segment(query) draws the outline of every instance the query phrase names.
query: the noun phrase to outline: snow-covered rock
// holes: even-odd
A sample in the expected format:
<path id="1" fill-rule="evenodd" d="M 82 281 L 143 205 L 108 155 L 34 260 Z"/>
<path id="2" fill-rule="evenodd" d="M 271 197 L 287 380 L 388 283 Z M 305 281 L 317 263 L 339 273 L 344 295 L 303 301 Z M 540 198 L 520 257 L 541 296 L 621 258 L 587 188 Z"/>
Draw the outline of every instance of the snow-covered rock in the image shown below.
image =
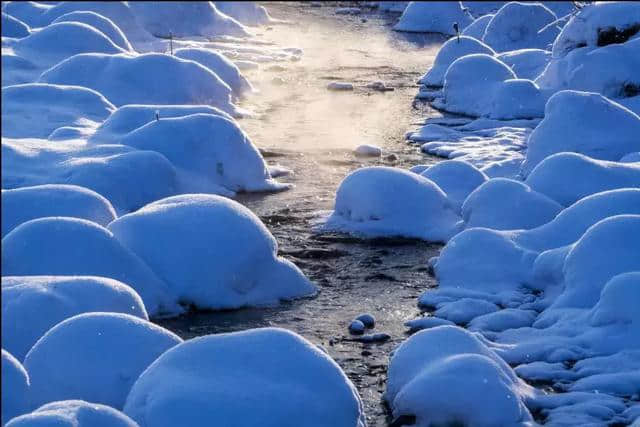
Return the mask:
<path id="1" fill-rule="evenodd" d="M 359 234 L 367 237 L 386 236 L 400 236 L 435 241 L 446 241 L 457 232 L 456 223 L 460 220 L 454 208 L 444 192 L 433 182 L 414 173 L 399 169 L 386 167 L 368 167 L 355 170 L 343 180 L 336 194 L 335 209 L 330 217 L 318 228 L 322 232 L 342 232 Z"/>
<path id="2" fill-rule="evenodd" d="M 624 107 L 596 93 L 572 91 L 562 91 L 551 96 L 546 105 L 544 118 L 531 134 L 528 141 L 528 148 L 522 168 L 522 172 L 525 177 L 546 157 L 559 152 L 576 152 L 598 159 L 618 161 L 625 154 L 640 150 L 640 141 L 637 137 L 640 132 L 640 117 Z"/>
<path id="3" fill-rule="evenodd" d="M 640 162 L 640 152 L 633 152 L 623 156 L 619 161 L 619 162 L 626 163 L 631 163 Z"/>
<path id="4" fill-rule="evenodd" d="M 402 416 L 415 416 L 417 426 L 444 425 L 455 423 L 478 426 L 515 425 L 531 422 L 532 418 L 524 403 L 525 399 L 533 393 L 530 387 L 519 379 L 508 365 L 474 335 L 460 328 L 449 326 L 441 326 L 418 332 L 402 343 L 394 352 L 389 365 L 387 388 L 384 398 L 390 405 L 394 418 Z"/>
<path id="5" fill-rule="evenodd" d="M 563 57 L 573 50 L 583 47 L 593 48 L 599 46 L 605 46 L 612 43 L 623 43 L 636 34 L 640 29 L 640 6 L 635 2 L 624 2 L 615 1 L 611 2 L 595 2 L 584 6 L 563 28 L 553 45 L 553 56 L 557 58 Z"/>
<path id="6" fill-rule="evenodd" d="M 122 281 L 136 290 L 141 297 L 150 316 L 154 316 L 163 313 L 175 313 L 180 311 L 163 281 L 137 256 L 118 242 L 110 231 L 92 222 L 82 219 L 61 217 L 33 219 L 17 227 L 2 239 L 2 275 L 86 275 L 107 277 Z"/>
<path id="7" fill-rule="evenodd" d="M 456 160 L 449 160 L 435 163 L 419 174 L 432 181 L 440 187 L 445 193 L 455 208 L 459 212 L 466 198 L 479 186 L 489 179 L 483 172 L 482 172 L 467 162 Z"/>
<path id="8" fill-rule="evenodd" d="M 435 57 L 432 68 L 419 80 L 419 83 L 429 86 L 443 86 L 445 73 L 451 64 L 457 59 L 466 55 L 480 53 L 491 55 L 495 55 L 495 51 L 482 42 L 474 38 L 466 36 L 462 36 L 458 38 L 452 38 L 443 44 Z"/>
<path id="9" fill-rule="evenodd" d="M 155 202 L 133 213 L 122 217 L 110 224 L 109 228 L 121 243 L 142 258 L 169 287 L 179 300 L 202 308 L 217 309 L 278 303 L 279 300 L 312 295 L 317 289 L 294 264 L 277 256 L 277 243 L 267 229 L 253 213 L 238 203 L 222 197 L 209 195 L 185 195 L 172 197 Z"/>
<path id="10" fill-rule="evenodd" d="M 63 22 L 80 22 L 93 27 L 108 37 L 114 44 L 127 51 L 132 51 L 133 49 L 130 43 L 122 31 L 109 19 L 97 13 L 90 11 L 75 11 L 61 15 L 52 21 L 52 24 Z"/>
<path id="11" fill-rule="evenodd" d="M 144 427 L 156 427 L 182 425 L 207 426 L 213 422 L 222 425 L 253 426 L 257 425 L 278 426 L 294 423 L 298 426 L 364 427 L 365 422 L 362 404 L 354 386 L 337 364 L 318 348 L 293 332 L 274 328 L 263 328 L 234 333 L 210 335 L 189 340 L 164 353 L 136 381 L 127 399 L 124 412 Z"/>
<path id="12" fill-rule="evenodd" d="M 523 79 L 511 79 L 505 81 L 496 87 L 491 102 L 490 110 L 486 115 L 490 118 L 502 120 L 523 119 L 540 118 L 544 117 L 545 105 L 549 95 L 545 93 L 531 80 Z"/>
<path id="13" fill-rule="evenodd" d="M 25 413 L 31 409 L 30 382 L 28 373 L 19 361 L 5 349 L 2 349 L 2 364 L 1 371 L 2 375 L 1 418 L 2 426 L 12 418 Z"/>
<path id="14" fill-rule="evenodd" d="M 327 88 L 328 90 L 337 91 L 350 91 L 354 89 L 354 85 L 352 83 L 346 82 L 339 82 L 335 81 L 327 84 Z"/>
<path id="15" fill-rule="evenodd" d="M 1 20 L 2 33 L 2 37 L 20 38 L 28 36 L 30 33 L 30 29 L 28 25 L 16 18 L 12 16 L 7 14 L 3 11 Z"/>
<path id="16" fill-rule="evenodd" d="M 526 79 L 535 80 L 545 69 L 551 58 L 551 52 L 546 50 L 538 49 L 518 49 L 520 50 L 509 51 L 498 54 L 497 58 L 509 66 L 520 79 Z"/>
<path id="17" fill-rule="evenodd" d="M 119 143 L 141 150 L 154 151 L 166 157 L 174 166 L 178 172 L 178 191 L 182 193 L 210 193 L 232 195 L 241 191 L 276 191 L 289 188 L 288 184 L 281 184 L 273 180 L 260 153 L 235 121 L 217 115 L 205 114 L 195 114 L 186 116 L 154 120 L 124 136 Z"/>
<path id="18" fill-rule="evenodd" d="M 470 54 L 457 59 L 450 65 L 445 74 L 443 91 L 444 95 L 443 107 L 448 111 L 478 117 L 490 112 L 495 90 L 507 80 L 516 78 L 515 74 L 507 65 L 490 55 L 484 54 Z"/>
<path id="19" fill-rule="evenodd" d="M 40 26 L 39 20 L 41 16 L 49 10 L 51 6 L 39 2 L 29 1 L 21 2 L 17 1 L 2 3 L 2 11 L 18 19 L 31 27 L 36 27 Z"/>
<path id="20" fill-rule="evenodd" d="M 13 419 L 5 426 L 10 427 L 60 426 L 87 427 L 137 427 L 139 425 L 121 412 L 111 407 L 104 405 L 95 403 L 91 403 L 80 400 L 67 400 L 65 401 L 52 402 L 42 406 L 36 410 L 32 412 Z"/>
<path id="21" fill-rule="evenodd" d="M 194 114 L 210 114 L 232 119 L 230 115 L 216 108 L 210 106 L 184 105 L 143 105 L 129 104 L 118 108 L 104 121 L 88 139 L 92 143 L 100 143 L 111 144 L 120 143 L 121 139 L 129 133 L 155 120 L 158 115 L 157 119 L 161 119 L 186 116 Z"/>
<path id="22" fill-rule="evenodd" d="M 3 190 L 1 194 L 2 206 L 2 237 L 19 225 L 31 219 L 54 216 L 62 216 L 83 218 L 105 226 L 116 218 L 115 212 L 109 201 L 97 193 L 82 187 L 70 185 L 42 185 L 37 186 Z"/>
<path id="23" fill-rule="evenodd" d="M 78 22 L 63 22 L 49 25 L 16 42 L 12 47 L 15 53 L 26 58 L 43 69 L 48 68 L 60 62 L 77 54 L 88 53 L 117 54 L 126 52 L 104 34 L 95 28 L 86 24 Z"/>
<path id="24" fill-rule="evenodd" d="M 505 52 L 520 49 L 531 48 L 548 49 L 561 30 L 555 25 L 549 25 L 558 19 L 555 14 L 541 3 L 531 3 L 509 2 L 500 8 L 491 19 L 485 30 L 483 41 L 497 52 Z"/>
<path id="25" fill-rule="evenodd" d="M 476 17 L 481 18 L 485 16 L 495 14 L 503 5 L 507 3 L 506 1 L 465 1 L 461 3 L 471 14 L 472 16 Z"/>
<path id="26" fill-rule="evenodd" d="M 141 298 L 133 289 L 119 281 L 102 277 L 80 276 L 2 276 L 2 346 L 22 361 L 37 340 L 58 323 L 70 317 L 87 312 L 115 312 L 131 314 L 146 320 L 148 317 Z"/>
<path id="27" fill-rule="evenodd" d="M 254 2 L 236 1 L 216 1 L 214 3 L 217 9 L 224 14 L 233 18 L 244 25 L 251 26 L 258 26 L 265 25 L 271 22 L 272 20 L 266 8 Z"/>
<path id="28" fill-rule="evenodd" d="M 370 157 L 380 157 L 382 154 L 382 149 L 376 145 L 363 144 L 355 148 L 354 152 L 357 156 Z"/>
<path id="29" fill-rule="evenodd" d="M 473 18 L 463 9 L 462 4 L 458 1 L 423 2 L 417 1 L 408 4 L 398 22 L 393 28 L 395 31 L 441 33 L 447 35 L 455 35 L 454 23 L 457 23 L 461 31 L 473 22 Z"/>
<path id="30" fill-rule="evenodd" d="M 359 335 L 363 334 L 366 328 L 363 322 L 357 319 L 355 319 L 349 324 L 348 329 L 350 333 L 355 335 Z"/>
<path id="31" fill-rule="evenodd" d="M 23 138 L 27 137 L 46 138 L 56 129 L 63 126 L 91 126 L 103 121 L 116 109 L 106 98 L 96 91 L 84 87 L 55 85 L 38 83 L 30 83 L 3 87 L 2 91 L 2 135 L 11 138 Z"/>
<path id="32" fill-rule="evenodd" d="M 99 92 L 117 106 L 128 104 L 203 104 L 218 107 L 227 112 L 234 112 L 235 108 L 230 102 L 231 88 L 214 73 L 200 64 L 168 55 L 153 53 L 135 56 L 124 54 L 113 55 L 93 54 L 83 54 L 74 56 L 60 63 L 43 73 L 40 78 L 40 82 L 67 85 L 75 85 L 88 87 Z"/>
<path id="33" fill-rule="evenodd" d="M 488 14 L 480 17 L 474 20 L 470 25 L 466 27 L 462 33 L 462 35 L 474 38 L 478 40 L 482 40 L 488 24 L 493 16 L 493 14 Z"/>
<path id="34" fill-rule="evenodd" d="M 532 189 L 545 195 L 565 206 L 570 206 L 577 201 L 587 196 L 604 191 L 622 188 L 640 188 L 640 165 L 633 163 L 624 163 L 596 160 L 580 154 L 563 152 L 549 156 L 534 168 L 525 181 Z"/>
<path id="35" fill-rule="evenodd" d="M 195 48 L 183 48 L 175 51 L 173 55 L 186 60 L 192 60 L 206 67 L 220 77 L 232 90 L 235 96 L 241 96 L 253 90 L 251 84 L 242 74 L 237 66 L 225 56 L 220 53 L 215 51 Z"/>
<path id="36" fill-rule="evenodd" d="M 59 400 L 79 399 L 111 406 L 121 410 L 132 386 L 142 372 L 159 356 L 167 350 L 183 341 L 179 337 L 165 329 L 134 316 L 118 313 L 85 313 L 66 319 L 52 328 L 36 343 L 25 357 L 24 365 L 30 375 L 32 405 L 37 406 Z"/>

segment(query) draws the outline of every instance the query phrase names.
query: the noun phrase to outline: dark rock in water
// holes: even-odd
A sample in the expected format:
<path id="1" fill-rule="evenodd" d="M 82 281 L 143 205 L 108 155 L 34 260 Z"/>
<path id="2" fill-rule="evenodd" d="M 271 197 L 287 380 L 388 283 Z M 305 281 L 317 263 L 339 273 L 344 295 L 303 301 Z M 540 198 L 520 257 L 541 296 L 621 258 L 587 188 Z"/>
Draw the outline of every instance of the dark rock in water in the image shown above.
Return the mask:
<path id="1" fill-rule="evenodd" d="M 348 327 L 350 333 L 356 335 L 360 335 L 364 333 L 365 327 L 364 323 L 359 320 L 353 320 L 349 326 L 349 329 Z"/>
<path id="2" fill-rule="evenodd" d="M 624 29 L 619 29 L 614 27 L 602 28 L 598 29 L 598 35 L 597 46 L 605 46 L 611 44 L 617 44 L 624 43 L 640 31 L 640 24 L 636 24 L 632 26 Z"/>
<path id="3" fill-rule="evenodd" d="M 357 320 L 363 323 L 366 328 L 374 328 L 375 326 L 375 319 L 373 315 L 366 313 L 360 315 L 354 320 Z"/>
<path id="4" fill-rule="evenodd" d="M 372 334 L 364 335 L 360 337 L 354 338 L 354 340 L 359 342 L 366 343 L 379 343 L 388 341 L 391 338 L 389 334 L 383 333 L 375 333 L 377 334 Z"/>

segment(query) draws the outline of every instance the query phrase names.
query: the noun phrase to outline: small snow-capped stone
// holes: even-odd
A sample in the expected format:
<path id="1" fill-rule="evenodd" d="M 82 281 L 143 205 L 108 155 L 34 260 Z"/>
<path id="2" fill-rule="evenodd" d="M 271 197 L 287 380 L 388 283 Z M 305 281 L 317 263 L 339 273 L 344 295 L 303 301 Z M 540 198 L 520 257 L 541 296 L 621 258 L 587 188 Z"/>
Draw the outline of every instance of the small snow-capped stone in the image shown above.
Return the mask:
<path id="1" fill-rule="evenodd" d="M 354 88 L 353 84 L 348 82 L 341 82 L 333 81 L 328 84 L 327 87 L 328 90 L 340 91 L 344 91 L 353 90 Z"/>
<path id="2" fill-rule="evenodd" d="M 374 328 L 375 326 L 375 317 L 372 315 L 368 313 L 364 313 L 357 316 L 355 320 L 357 320 L 363 323 L 366 328 Z"/>
<path id="3" fill-rule="evenodd" d="M 390 339 L 391 338 L 389 334 L 383 333 L 376 333 L 374 334 L 370 334 L 364 335 L 360 337 L 355 338 L 355 340 L 364 343 L 375 343 L 384 342 Z"/>
<path id="4" fill-rule="evenodd" d="M 349 327 L 349 331 L 351 334 L 355 334 L 359 335 L 363 333 L 365 329 L 365 325 L 362 321 L 358 320 L 354 320 L 350 323 Z"/>
<path id="5" fill-rule="evenodd" d="M 359 146 L 354 150 L 356 155 L 360 156 L 375 157 L 380 157 L 382 154 L 382 149 L 379 147 L 374 145 L 364 144 Z"/>

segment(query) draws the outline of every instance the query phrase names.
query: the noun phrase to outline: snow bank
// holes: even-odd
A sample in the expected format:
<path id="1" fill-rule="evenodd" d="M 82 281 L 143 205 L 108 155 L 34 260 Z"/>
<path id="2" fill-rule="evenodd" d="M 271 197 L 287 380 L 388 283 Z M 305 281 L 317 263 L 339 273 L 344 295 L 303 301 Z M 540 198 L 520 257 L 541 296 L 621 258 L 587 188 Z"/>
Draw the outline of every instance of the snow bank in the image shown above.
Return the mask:
<path id="1" fill-rule="evenodd" d="M 504 120 L 535 118 L 540 118 L 544 117 L 545 104 L 548 98 L 548 94 L 542 92 L 538 86 L 530 80 L 522 79 L 510 79 L 497 86 L 491 100 L 491 105 L 489 113 L 485 114 L 490 118 Z"/>
<path id="2" fill-rule="evenodd" d="M 266 8 L 255 3 L 256 2 L 232 1 L 216 1 L 214 3 L 216 8 L 222 13 L 233 18 L 244 25 L 251 26 L 259 26 L 269 24 L 272 20 Z"/>
<path id="3" fill-rule="evenodd" d="M 210 195 L 185 195 L 164 199 L 153 203 L 136 212 L 122 217 L 110 224 L 109 228 L 120 242 L 143 259 L 166 283 L 179 300 L 202 308 L 217 309 L 277 303 L 280 299 L 287 299 L 314 294 L 316 289 L 296 266 L 285 260 L 277 257 L 277 242 L 256 216 L 241 205 L 226 198 Z"/>
<path id="4" fill-rule="evenodd" d="M 111 406 L 117 409 L 121 409 L 132 386 L 142 372 L 159 356 L 170 348 L 182 342 L 180 338 L 169 331 L 144 320 L 127 314 L 115 313 L 84 313 L 65 320 L 48 331 L 33 347 L 25 357 L 24 365 L 30 375 L 32 403 L 36 406 L 58 400 L 79 399 Z"/>
<path id="5" fill-rule="evenodd" d="M 405 9 L 399 21 L 393 28 L 395 31 L 441 33 L 447 35 L 456 35 L 453 24 L 457 23 L 460 31 L 473 22 L 473 18 L 464 10 L 460 2 L 427 2 L 410 2 Z"/>
<path id="6" fill-rule="evenodd" d="M 86 53 L 119 54 L 125 52 L 104 34 L 95 28 L 86 24 L 78 22 L 63 22 L 52 24 L 16 42 L 12 47 L 15 53 L 28 59 L 40 67 L 45 69 L 77 54 Z"/>
<path id="7" fill-rule="evenodd" d="M 456 224 L 459 220 L 454 208 L 444 192 L 432 181 L 411 172 L 389 167 L 368 167 L 355 170 L 341 182 L 336 194 L 335 209 L 330 217 L 318 229 L 324 232 L 343 232 L 360 234 L 367 237 L 386 236 L 400 236 L 435 241 L 446 241 L 457 231 Z"/>
<path id="8" fill-rule="evenodd" d="M 172 34 L 176 37 L 187 37 L 200 36 L 209 37 L 226 35 L 230 36 L 241 37 L 249 35 L 246 29 L 234 19 L 220 12 L 212 2 L 202 1 L 195 2 L 155 1 L 156 2 L 130 2 L 129 6 L 138 21 L 148 32 L 157 37 L 167 38 Z"/>
<path id="9" fill-rule="evenodd" d="M 480 53 L 491 55 L 495 55 L 495 52 L 490 47 L 474 38 L 466 36 L 462 36 L 458 38 L 452 38 L 443 44 L 436 56 L 432 67 L 418 82 L 428 86 L 443 86 L 445 73 L 451 64 L 457 59 L 466 55 Z"/>
<path id="10" fill-rule="evenodd" d="M 489 15 L 484 15 L 474 20 L 470 25 L 466 27 L 462 33 L 462 35 L 474 38 L 478 40 L 482 40 L 488 24 L 493 16 L 493 14 L 487 14 Z"/>
<path id="11" fill-rule="evenodd" d="M 2 346 L 18 358 L 22 360 L 38 339 L 59 322 L 78 314 L 89 312 L 114 312 L 130 314 L 145 319 L 149 319 L 140 296 L 130 287 L 119 281 L 102 277 L 64 276 L 3 276 L 2 284 Z"/>
<path id="12" fill-rule="evenodd" d="M 239 69 L 235 64 L 220 53 L 212 50 L 193 48 L 183 48 L 175 51 L 174 55 L 182 59 L 195 61 L 210 70 L 223 80 L 232 90 L 235 96 L 241 96 L 253 90 L 251 84 L 242 74 Z"/>
<path id="13" fill-rule="evenodd" d="M 7 351 L 2 348 L 2 365 L 1 370 L 2 374 L 1 419 L 3 425 L 14 417 L 30 411 L 30 381 L 28 373 L 19 361 Z"/>
<path id="14" fill-rule="evenodd" d="M 568 206 L 585 197 L 603 191 L 621 188 L 640 188 L 640 165 L 632 163 L 627 164 L 623 163 L 596 160 L 580 154 L 563 152 L 548 157 L 535 167 L 526 180 L 527 185 L 536 191 L 546 195 L 564 206 Z"/>
<path id="15" fill-rule="evenodd" d="M 529 3 L 509 2 L 500 8 L 491 19 L 487 26 L 482 40 L 497 52 L 505 52 L 520 49 L 531 48 L 548 49 L 561 30 L 556 26 L 551 24 L 558 19 L 554 13 L 541 3 Z"/>
<path id="16" fill-rule="evenodd" d="M 134 150 L 133 148 L 120 145 L 105 145 L 89 146 L 83 141 L 55 141 L 32 139 L 2 140 L 2 187 L 9 188 L 47 184 L 73 184 L 88 188 L 106 197 L 112 204 L 118 214 L 132 211 L 152 201 L 175 194 L 177 186 L 175 169 L 165 157 L 155 152 Z"/>
<path id="17" fill-rule="evenodd" d="M 158 119 L 162 119 L 176 117 L 181 117 L 194 114 L 210 114 L 220 116 L 232 120 L 231 116 L 216 108 L 210 106 L 172 105 L 141 105 L 129 104 L 118 108 L 103 122 L 89 138 L 89 142 L 111 144 L 119 143 L 125 135 L 155 120 L 158 112 Z"/>
<path id="18" fill-rule="evenodd" d="M 130 43 L 122 31 L 109 19 L 97 13 L 90 11 L 76 11 L 61 15 L 52 21 L 53 24 L 61 22 L 78 22 L 86 24 L 96 29 L 105 35 L 116 45 L 126 51 L 132 51 L 133 49 Z"/>
<path id="19" fill-rule="evenodd" d="M 603 46 L 613 43 L 622 43 L 636 34 L 640 29 L 640 8 L 636 2 L 595 2 L 582 8 L 579 13 L 572 17 L 562 30 L 553 45 L 553 57 L 563 57 L 573 50 L 583 47 L 593 48 L 599 46 Z"/>
<path id="20" fill-rule="evenodd" d="M 518 78 L 534 80 L 544 71 L 551 58 L 551 52 L 540 49 L 519 49 L 521 50 L 508 51 L 497 55 L 498 59 L 508 65 L 514 72 Z"/>
<path id="21" fill-rule="evenodd" d="M 127 399 L 124 412 L 139 423 L 141 427 L 150 426 L 156 427 L 182 425 L 203 426 L 212 424 L 246 426 L 263 425 L 286 425 L 293 422 L 298 426 L 364 427 L 365 421 L 362 404 L 355 388 L 337 364 L 318 348 L 295 333 L 278 328 L 263 328 L 234 333 L 210 335 L 189 340 L 164 353 L 136 381 Z"/>
<path id="22" fill-rule="evenodd" d="M 104 96 L 93 90 L 77 86 L 66 86 L 34 83 L 2 87 L 2 135 L 8 137 L 26 137 L 47 138 L 56 128 L 73 125 L 86 126 L 96 125 L 104 120 L 116 109 Z"/>
<path id="23" fill-rule="evenodd" d="M 450 65 L 445 74 L 443 91 L 444 95 L 443 107 L 448 111 L 477 117 L 485 114 L 490 111 L 494 91 L 505 81 L 517 77 L 507 65 L 490 55 L 484 54 L 470 54 L 457 59 Z"/>
<path id="24" fill-rule="evenodd" d="M 58 217 L 31 220 L 17 227 L 2 239 L 2 275 L 86 275 L 107 277 L 122 281 L 136 290 L 141 297 L 150 316 L 154 316 L 163 313 L 175 313 L 180 311 L 174 302 L 165 285 L 140 258 L 121 245 L 108 230 L 90 221 L 75 218 Z"/>
<path id="25" fill-rule="evenodd" d="M 637 137 L 640 132 L 640 117 L 624 107 L 598 94 L 574 91 L 562 91 L 553 95 L 546 104 L 544 118 L 531 134 L 528 141 L 528 148 L 522 168 L 523 175 L 527 176 L 544 158 L 559 152 L 576 152 L 598 159 L 618 161 L 625 154 L 640 150 L 640 141 Z"/>
<path id="26" fill-rule="evenodd" d="M 83 218 L 105 226 L 116 218 L 115 212 L 109 201 L 97 193 L 83 187 L 68 185 L 40 185 L 42 186 L 24 187 L 14 189 L 2 190 L 1 196 L 2 204 L 2 237 L 19 225 L 32 219 L 45 217 L 60 216 Z"/>
<path id="27" fill-rule="evenodd" d="M 440 326 L 432 329 L 421 331 L 411 336 L 396 349 L 389 363 L 387 388 L 384 398 L 390 405 L 394 417 L 415 416 L 417 426 L 444 425 L 455 423 L 478 426 L 517 425 L 533 420 L 523 400 L 532 394 L 532 389 L 516 377 L 512 369 L 474 335 L 460 328 L 449 326 Z"/>
<path id="28" fill-rule="evenodd" d="M 454 207 L 459 212 L 466 198 L 470 194 L 479 186 L 489 179 L 486 175 L 472 165 L 466 162 L 457 160 L 449 160 L 436 163 L 420 173 L 424 177 L 432 181 L 440 187 L 445 193 Z"/>
<path id="29" fill-rule="evenodd" d="M 94 403 L 90 403 L 80 400 L 68 400 L 66 401 L 52 402 L 45 405 L 30 413 L 16 418 L 6 425 L 9 427 L 57 426 L 89 427 L 138 427 L 138 424 L 119 411 L 108 406 Z"/>
<path id="30" fill-rule="evenodd" d="M 114 55 L 88 54 L 77 55 L 58 64 L 41 75 L 40 81 L 46 83 L 74 85 L 89 87 L 101 93 L 117 106 L 128 104 L 200 104 L 216 106 L 227 112 L 234 112 L 235 108 L 230 102 L 231 89 L 213 72 L 199 64 L 168 55 L 154 53 L 134 56 L 124 54 Z"/>
<path id="31" fill-rule="evenodd" d="M 534 191 L 524 183 L 506 178 L 494 178 L 485 182 L 477 188 L 467 197 L 462 206 L 462 216 L 465 228 L 478 227 L 484 227 L 498 230 L 521 229 L 531 229 L 551 221 L 563 208 L 561 205 L 543 194 Z"/>
<path id="32" fill-rule="evenodd" d="M 12 16 L 2 12 L 2 19 L 1 23 L 2 31 L 2 37 L 22 38 L 28 36 L 30 33 L 30 28 L 24 23 L 18 19 Z"/>
<path id="33" fill-rule="evenodd" d="M 231 195 L 241 191 L 274 191 L 286 189 L 288 185 L 278 183 L 272 179 L 261 155 L 235 121 L 215 115 L 203 114 L 154 120 L 122 137 L 121 143 L 138 149 L 155 151 L 166 157 L 178 170 L 179 193 L 211 193 Z"/>

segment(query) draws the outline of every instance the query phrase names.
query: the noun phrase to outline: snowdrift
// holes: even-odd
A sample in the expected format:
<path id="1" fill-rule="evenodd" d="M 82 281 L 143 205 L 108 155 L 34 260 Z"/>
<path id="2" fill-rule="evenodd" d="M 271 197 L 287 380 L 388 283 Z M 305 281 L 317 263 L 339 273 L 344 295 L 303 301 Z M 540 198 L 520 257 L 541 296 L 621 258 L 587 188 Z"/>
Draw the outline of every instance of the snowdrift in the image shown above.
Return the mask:
<path id="1" fill-rule="evenodd" d="M 6 427 L 21 427 L 59 425 L 79 427 L 138 427 L 138 424 L 122 413 L 108 406 L 94 403 L 90 403 L 80 400 L 65 400 L 67 401 L 52 402 L 42 406 L 32 413 L 26 414 L 11 420 Z"/>
<path id="2" fill-rule="evenodd" d="M 395 31 L 441 33 L 447 35 L 456 35 L 453 25 L 457 23 L 460 31 L 473 22 L 473 18 L 464 10 L 460 2 L 421 2 L 410 2 L 405 9 L 399 21 L 393 28 Z"/>
<path id="3" fill-rule="evenodd" d="M 63 22 L 78 22 L 86 24 L 96 29 L 105 35 L 116 45 L 126 51 L 134 51 L 130 43 L 122 31 L 109 19 L 97 13 L 90 11 L 76 11 L 61 15 L 52 21 L 52 24 Z"/>
<path id="4" fill-rule="evenodd" d="M 2 416 L 1 420 L 3 425 L 12 418 L 27 412 L 30 410 L 30 382 L 29 377 L 25 369 L 17 359 L 7 351 L 2 348 L 2 365 L 1 369 L 2 375 L 2 383 L 1 410 Z"/>

